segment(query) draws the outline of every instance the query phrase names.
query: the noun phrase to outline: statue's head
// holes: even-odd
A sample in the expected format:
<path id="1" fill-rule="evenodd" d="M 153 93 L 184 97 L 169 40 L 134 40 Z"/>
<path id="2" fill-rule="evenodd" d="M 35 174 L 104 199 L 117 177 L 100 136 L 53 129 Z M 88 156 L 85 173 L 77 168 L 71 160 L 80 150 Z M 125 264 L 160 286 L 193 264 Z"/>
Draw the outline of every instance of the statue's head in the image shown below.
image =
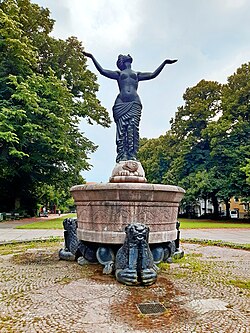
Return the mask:
<path id="1" fill-rule="evenodd" d="M 121 53 L 118 57 L 117 63 L 116 63 L 118 68 L 121 70 L 124 70 L 126 68 L 125 63 L 128 62 L 132 63 L 133 59 L 132 58 L 129 54 L 127 55 L 121 55 Z"/>

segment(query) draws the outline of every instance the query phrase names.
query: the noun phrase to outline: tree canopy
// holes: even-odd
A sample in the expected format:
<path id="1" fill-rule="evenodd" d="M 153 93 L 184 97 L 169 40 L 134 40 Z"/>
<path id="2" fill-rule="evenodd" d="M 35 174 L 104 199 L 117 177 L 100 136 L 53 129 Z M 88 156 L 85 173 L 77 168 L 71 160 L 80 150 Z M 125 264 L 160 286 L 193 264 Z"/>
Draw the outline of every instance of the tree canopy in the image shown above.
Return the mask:
<path id="1" fill-rule="evenodd" d="M 89 168 L 88 154 L 96 149 L 95 145 L 83 135 L 79 129 L 80 120 L 85 119 L 90 124 L 95 122 L 103 126 L 109 126 L 110 120 L 107 112 L 101 105 L 96 96 L 98 89 L 95 75 L 87 69 L 83 52 L 83 47 L 76 37 L 70 37 L 66 40 L 57 39 L 50 36 L 54 23 L 50 16 L 49 10 L 32 3 L 28 0 L 4 0 L 0 6 L 0 204 L 0 210 L 8 210 L 21 207 L 25 209 L 34 209 L 37 201 L 37 188 L 49 185 L 66 190 L 74 184 L 83 181 L 80 172 Z"/>
<path id="2" fill-rule="evenodd" d="M 243 65 L 232 75 L 228 79 L 227 83 L 223 85 L 217 82 L 201 80 L 196 86 L 187 89 L 183 96 L 184 105 L 178 108 L 175 118 L 171 120 L 171 129 L 164 135 L 156 139 L 142 139 L 139 153 L 139 158 L 145 168 L 147 178 L 153 182 L 179 185 L 186 189 L 186 194 L 184 200 L 187 205 L 195 202 L 198 198 L 211 199 L 214 206 L 214 211 L 218 216 L 218 203 L 221 199 L 228 205 L 230 198 L 234 196 L 250 199 L 250 162 L 250 123 L 249 119 L 250 103 L 250 63 Z"/>

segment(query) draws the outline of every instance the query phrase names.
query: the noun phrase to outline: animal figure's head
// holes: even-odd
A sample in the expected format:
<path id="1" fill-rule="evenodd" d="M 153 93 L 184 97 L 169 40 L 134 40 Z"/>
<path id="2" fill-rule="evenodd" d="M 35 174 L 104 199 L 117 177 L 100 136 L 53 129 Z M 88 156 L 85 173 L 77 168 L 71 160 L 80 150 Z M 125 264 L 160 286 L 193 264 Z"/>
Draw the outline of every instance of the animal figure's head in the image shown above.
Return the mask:
<path id="1" fill-rule="evenodd" d="M 129 170 L 128 171 L 133 173 L 133 172 L 137 171 L 139 166 L 137 162 L 135 161 L 126 161 L 126 163 L 121 167 L 125 170 Z"/>
<path id="2" fill-rule="evenodd" d="M 72 230 L 76 230 L 77 228 L 77 219 L 75 218 L 66 218 L 65 220 L 64 218 L 63 224 L 64 230 L 68 230 L 66 231 Z"/>
<path id="3" fill-rule="evenodd" d="M 125 229 L 125 231 L 127 235 L 127 239 L 129 243 L 141 243 L 139 242 L 147 241 L 148 243 L 149 231 L 149 227 L 146 226 L 146 225 L 138 223 L 134 223 L 136 224 L 129 224 Z"/>

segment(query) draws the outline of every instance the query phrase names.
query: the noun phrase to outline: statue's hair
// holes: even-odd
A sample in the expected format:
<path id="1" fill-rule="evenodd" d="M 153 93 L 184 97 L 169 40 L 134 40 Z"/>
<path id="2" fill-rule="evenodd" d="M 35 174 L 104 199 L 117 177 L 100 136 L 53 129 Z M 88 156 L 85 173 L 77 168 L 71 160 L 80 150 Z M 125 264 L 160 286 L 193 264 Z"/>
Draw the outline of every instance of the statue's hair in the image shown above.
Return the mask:
<path id="1" fill-rule="evenodd" d="M 124 64 L 127 61 L 129 61 L 131 64 L 133 60 L 132 57 L 128 54 L 129 55 L 124 55 L 120 54 L 118 57 L 117 63 L 116 63 L 118 68 L 121 70 L 124 70 L 126 68 Z"/>

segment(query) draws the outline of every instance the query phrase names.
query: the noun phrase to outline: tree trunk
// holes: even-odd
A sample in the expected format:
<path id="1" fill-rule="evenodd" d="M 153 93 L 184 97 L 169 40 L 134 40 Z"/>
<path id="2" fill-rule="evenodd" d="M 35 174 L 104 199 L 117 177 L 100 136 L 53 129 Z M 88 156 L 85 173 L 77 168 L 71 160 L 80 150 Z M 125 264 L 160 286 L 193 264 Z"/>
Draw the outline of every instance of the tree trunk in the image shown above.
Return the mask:
<path id="1" fill-rule="evenodd" d="M 21 201 L 20 197 L 15 197 L 15 201 L 14 206 L 15 210 L 18 210 L 19 209 L 21 205 Z"/>
<path id="2" fill-rule="evenodd" d="M 204 202 L 204 213 L 206 217 L 207 211 L 207 197 L 205 197 L 203 198 Z"/>
<path id="3" fill-rule="evenodd" d="M 226 210 L 226 218 L 228 218 L 229 220 L 230 216 L 230 199 L 226 199 L 228 200 L 225 200 Z"/>
<path id="4" fill-rule="evenodd" d="M 219 216 L 219 206 L 217 198 L 215 195 L 212 195 L 211 197 L 214 210 L 214 213 L 213 214 L 215 218 L 218 218 Z"/>

